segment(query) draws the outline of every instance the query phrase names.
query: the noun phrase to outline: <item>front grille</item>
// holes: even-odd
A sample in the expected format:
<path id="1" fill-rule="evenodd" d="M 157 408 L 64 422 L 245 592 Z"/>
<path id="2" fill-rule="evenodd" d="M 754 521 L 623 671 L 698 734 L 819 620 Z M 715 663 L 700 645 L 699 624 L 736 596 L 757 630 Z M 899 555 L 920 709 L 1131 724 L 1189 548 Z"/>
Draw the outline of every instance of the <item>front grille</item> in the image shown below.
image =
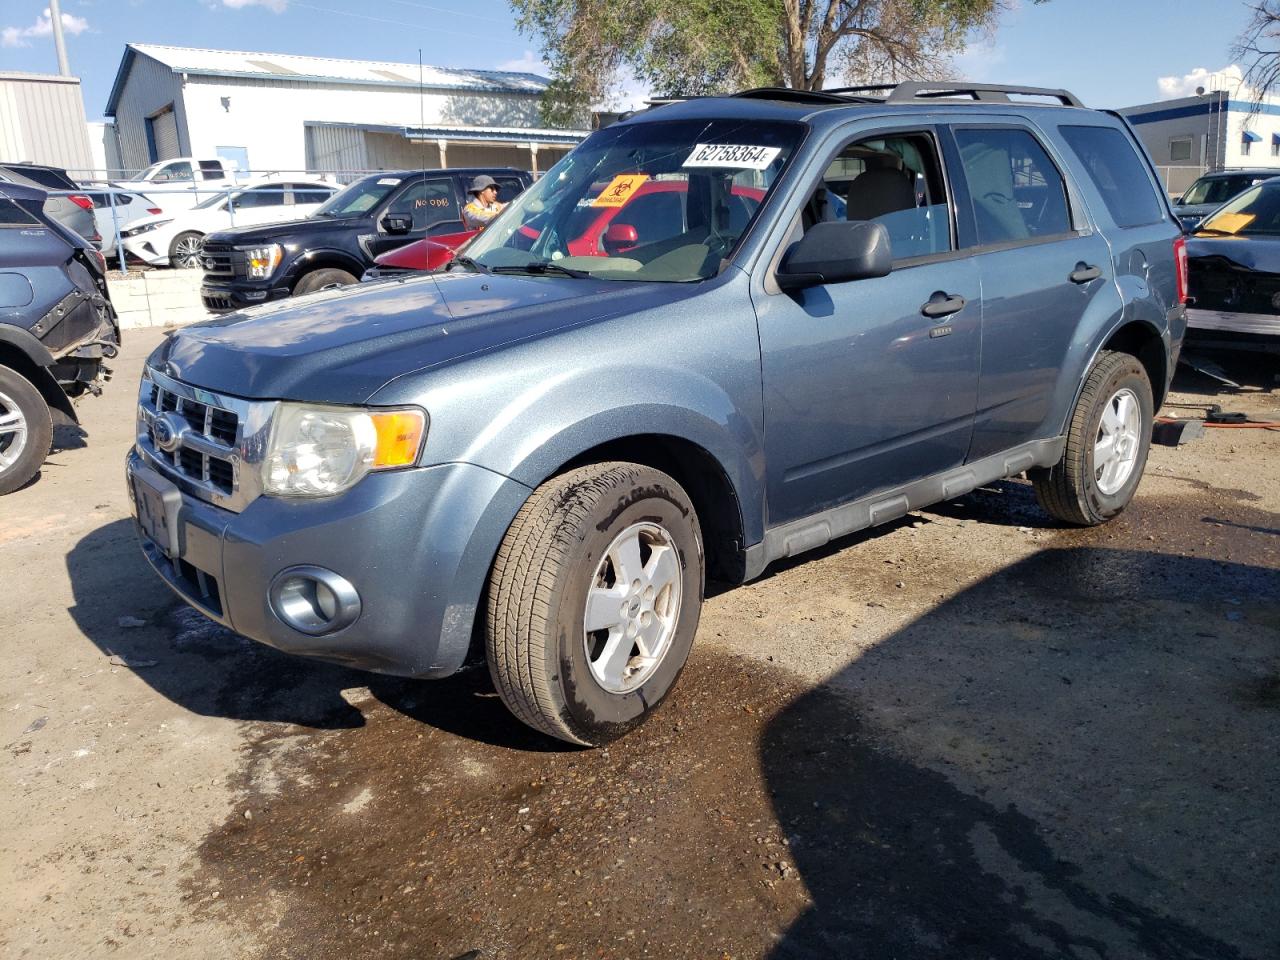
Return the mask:
<path id="1" fill-rule="evenodd" d="M 261 457 L 275 404 L 270 401 L 246 401 L 183 384 L 148 368 L 139 393 L 137 448 L 151 465 L 197 497 L 232 510 L 241 510 L 261 493 L 257 467 Z"/>
<path id="2" fill-rule="evenodd" d="M 215 242 L 204 244 L 202 248 L 203 267 L 206 276 L 231 278 L 235 275 L 236 253 L 229 244 Z"/>

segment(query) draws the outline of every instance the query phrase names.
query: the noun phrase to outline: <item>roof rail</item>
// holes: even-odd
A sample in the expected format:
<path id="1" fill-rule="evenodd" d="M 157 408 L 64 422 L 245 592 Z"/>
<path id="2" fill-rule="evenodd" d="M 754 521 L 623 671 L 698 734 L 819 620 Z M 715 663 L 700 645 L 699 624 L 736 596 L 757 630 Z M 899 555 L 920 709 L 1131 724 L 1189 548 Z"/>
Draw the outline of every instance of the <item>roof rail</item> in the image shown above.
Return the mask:
<path id="1" fill-rule="evenodd" d="M 730 95 L 733 98 L 778 100 L 799 103 L 829 104 L 838 103 L 848 103 L 852 100 L 863 100 L 867 102 L 878 102 L 879 98 L 857 98 L 843 95 L 838 91 L 817 91 L 780 87 L 761 87 L 738 92 Z"/>
<path id="2" fill-rule="evenodd" d="M 1011 103 L 1009 95 L 1038 96 L 1056 99 L 1062 106 L 1083 107 L 1083 103 L 1074 95 L 1065 89 L 949 81 L 913 81 L 896 84 L 885 99 L 885 103 L 905 103 L 919 100 L 967 97 L 976 102 Z"/>

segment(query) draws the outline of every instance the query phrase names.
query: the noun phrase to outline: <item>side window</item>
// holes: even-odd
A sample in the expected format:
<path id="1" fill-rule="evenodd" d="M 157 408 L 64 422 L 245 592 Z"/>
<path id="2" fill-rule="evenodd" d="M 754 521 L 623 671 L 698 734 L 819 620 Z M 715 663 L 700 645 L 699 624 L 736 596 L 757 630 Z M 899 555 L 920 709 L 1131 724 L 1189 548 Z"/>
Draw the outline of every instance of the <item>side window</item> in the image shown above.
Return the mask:
<path id="1" fill-rule="evenodd" d="M 220 161 L 199 161 L 199 165 L 203 179 L 208 180 L 217 180 L 224 179 L 225 175 Z"/>
<path id="2" fill-rule="evenodd" d="M 409 212 L 412 216 L 414 231 L 430 231 L 437 225 L 459 221 L 460 215 L 452 179 L 415 180 L 393 201 L 390 208 L 398 212 Z"/>
<path id="3" fill-rule="evenodd" d="M 285 204 L 284 184 L 274 184 L 254 188 L 242 192 L 235 197 L 234 203 L 237 208 L 249 208 L 258 207 L 281 206 Z"/>
<path id="4" fill-rule="evenodd" d="M 1112 218 L 1119 227 L 1129 227 L 1160 222 L 1163 218 L 1163 208 L 1155 193 L 1155 188 L 1128 138 L 1122 131 L 1107 127 L 1085 126 L 1061 126 L 1060 132 L 1072 151 L 1078 158 L 1099 191 Z"/>
<path id="5" fill-rule="evenodd" d="M 649 244 L 679 236 L 685 232 L 685 217 L 684 202 L 686 191 L 657 191 L 637 194 L 616 216 L 613 222 L 619 224 L 628 224 L 636 229 L 636 245 Z"/>
<path id="6" fill-rule="evenodd" d="M 166 165 L 154 177 L 155 182 L 190 181 L 194 179 L 192 168 L 189 162 L 183 162 Z"/>
<path id="7" fill-rule="evenodd" d="M 973 204 L 978 240 L 981 245 L 1027 240 L 1068 233 L 1071 227 L 1064 180 L 1035 137 L 1026 130 L 1003 128 L 988 129 L 961 127 L 954 131 Z"/>
<path id="8" fill-rule="evenodd" d="M 802 216 L 806 226 L 817 221 L 842 219 L 881 222 L 889 233 L 894 261 L 947 252 L 953 249 L 949 207 L 935 143 L 929 133 L 898 133 L 850 142 L 830 164 L 818 189 L 814 192 Z"/>
<path id="9" fill-rule="evenodd" d="M 8 198 L 0 198 L 0 226 L 20 226 L 39 225 L 39 221 Z"/>
<path id="10" fill-rule="evenodd" d="M 331 191 L 308 184 L 291 184 L 295 204 L 317 204 L 322 203 L 332 195 Z"/>
<path id="11" fill-rule="evenodd" d="M 498 201 L 502 203 L 507 203 L 516 198 L 524 189 L 524 183 L 517 178 L 511 177 L 494 177 L 499 188 Z"/>

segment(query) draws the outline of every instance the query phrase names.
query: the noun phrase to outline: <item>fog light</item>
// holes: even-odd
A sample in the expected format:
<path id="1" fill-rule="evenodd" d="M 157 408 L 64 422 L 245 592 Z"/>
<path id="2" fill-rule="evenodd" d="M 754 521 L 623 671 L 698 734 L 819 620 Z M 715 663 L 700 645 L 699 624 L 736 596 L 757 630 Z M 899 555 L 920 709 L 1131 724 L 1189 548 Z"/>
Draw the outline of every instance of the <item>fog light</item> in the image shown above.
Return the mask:
<path id="1" fill-rule="evenodd" d="M 275 616 L 292 629 L 311 636 L 318 636 L 336 632 L 354 623 L 361 613 L 361 602 L 355 587 L 344 578 L 329 570 L 314 566 L 299 566 L 284 570 L 276 576 L 269 589 L 269 605 Z"/>
<path id="2" fill-rule="evenodd" d="M 256 301 L 265 299 L 267 295 L 267 291 L 244 291 L 242 294 L 246 300 Z"/>

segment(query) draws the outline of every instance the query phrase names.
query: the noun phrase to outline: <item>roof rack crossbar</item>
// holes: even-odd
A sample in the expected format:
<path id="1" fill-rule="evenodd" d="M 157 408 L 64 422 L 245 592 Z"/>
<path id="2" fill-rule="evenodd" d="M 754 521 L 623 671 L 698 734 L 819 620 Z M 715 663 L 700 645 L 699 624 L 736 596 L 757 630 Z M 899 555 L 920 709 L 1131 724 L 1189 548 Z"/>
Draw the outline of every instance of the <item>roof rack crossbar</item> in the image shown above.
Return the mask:
<path id="1" fill-rule="evenodd" d="M 848 103 L 852 101 L 864 100 L 868 102 L 879 102 L 879 98 L 857 98 L 830 91 L 813 91 L 795 88 L 775 87 L 760 87 L 731 94 L 731 98 L 777 100 L 800 103 L 830 104 L 835 103 Z"/>
<path id="2" fill-rule="evenodd" d="M 902 103 L 925 99 L 937 99 L 966 96 L 977 102 L 1010 103 L 1010 94 L 1024 96 L 1038 96 L 1056 99 L 1062 106 L 1081 107 L 1085 106 L 1075 95 L 1064 89 L 1058 89 L 1024 86 L 946 81 L 925 82 L 914 81 L 896 84 L 885 99 L 885 103 Z"/>

